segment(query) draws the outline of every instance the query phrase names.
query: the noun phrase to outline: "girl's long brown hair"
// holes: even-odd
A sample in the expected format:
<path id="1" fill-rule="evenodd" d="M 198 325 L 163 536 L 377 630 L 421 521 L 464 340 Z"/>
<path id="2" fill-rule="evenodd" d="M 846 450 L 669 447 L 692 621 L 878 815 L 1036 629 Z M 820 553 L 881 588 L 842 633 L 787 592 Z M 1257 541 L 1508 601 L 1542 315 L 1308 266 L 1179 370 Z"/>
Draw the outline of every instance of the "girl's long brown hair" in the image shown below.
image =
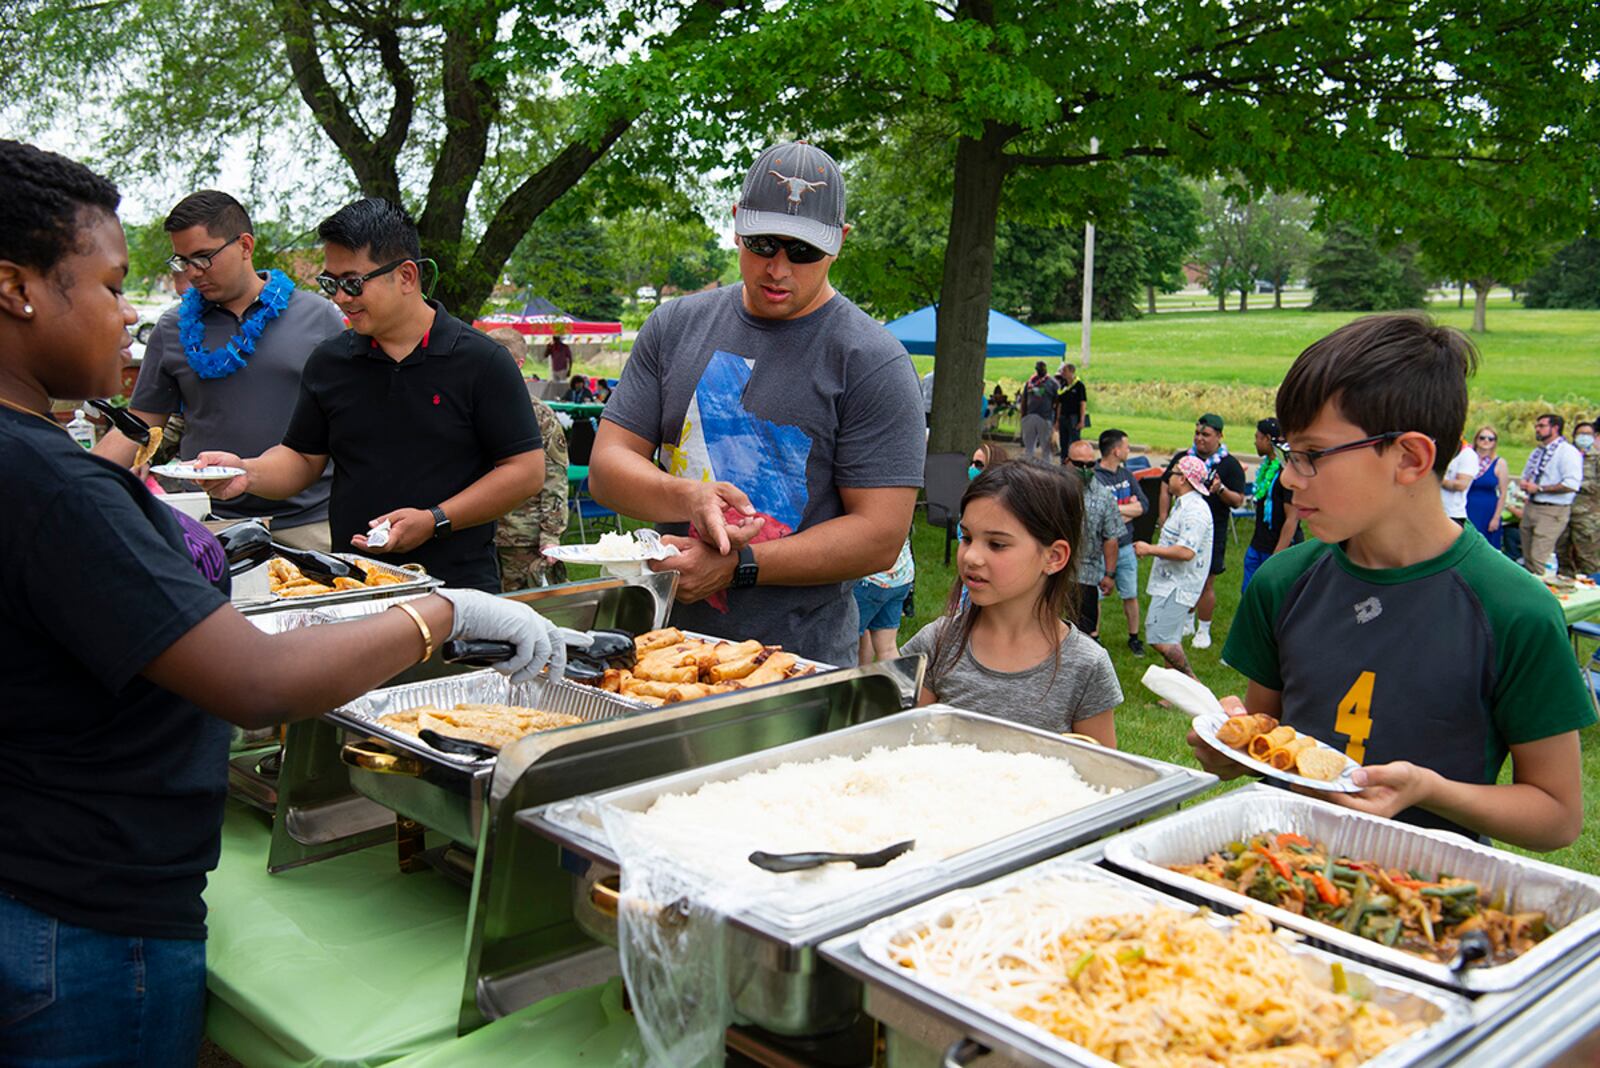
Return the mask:
<path id="1" fill-rule="evenodd" d="M 1064 468 L 1019 461 L 992 465 L 970 483 L 960 503 L 962 515 L 971 501 L 994 498 L 1014 516 L 1032 538 L 1044 545 L 1066 540 L 1070 549 L 1067 565 L 1047 578 L 1036 607 L 1037 622 L 1054 641 L 1057 623 L 1065 618 L 1076 618 L 1078 595 L 1076 576 L 1085 509 L 1083 480 Z M 958 572 L 946 606 L 946 625 L 938 630 L 928 670 L 930 683 L 954 669 L 964 655 L 981 608 L 970 604 L 963 606 L 964 586 Z M 1058 643 L 1056 665 L 1060 663 Z"/>

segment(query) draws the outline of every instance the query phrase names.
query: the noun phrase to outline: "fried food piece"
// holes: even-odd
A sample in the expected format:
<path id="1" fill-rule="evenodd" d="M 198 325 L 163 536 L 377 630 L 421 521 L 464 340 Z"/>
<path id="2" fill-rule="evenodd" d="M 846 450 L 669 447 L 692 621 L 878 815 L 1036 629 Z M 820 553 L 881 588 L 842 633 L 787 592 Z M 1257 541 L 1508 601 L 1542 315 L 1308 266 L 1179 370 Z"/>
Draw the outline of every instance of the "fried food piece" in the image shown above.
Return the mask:
<path id="1" fill-rule="evenodd" d="M 422 711 L 418 717 L 418 729 L 430 729 L 447 736 L 463 738 L 500 749 L 529 734 L 573 725 L 583 722 L 578 716 L 500 704 L 477 704 L 464 702 L 449 710 Z"/>
<path id="2" fill-rule="evenodd" d="M 1281 726 L 1249 740 L 1247 753 L 1253 758 L 1264 762 L 1271 751 L 1282 746 L 1295 738 L 1296 733 L 1292 727 Z"/>
<path id="3" fill-rule="evenodd" d="M 287 597 L 310 596 L 334 592 L 334 588 L 311 581 L 302 582 L 282 587 L 274 591 L 278 596 Z"/>
<path id="4" fill-rule="evenodd" d="M 626 681 L 621 692 L 626 696 L 659 698 L 664 702 L 668 701 L 673 690 L 679 688 L 680 684 L 662 682 L 635 677 Z"/>
<path id="5" fill-rule="evenodd" d="M 685 637 L 679 628 L 668 627 L 643 633 L 635 638 L 636 653 L 641 656 L 654 650 L 681 643 Z"/>
<path id="6" fill-rule="evenodd" d="M 419 729 L 418 722 L 420 715 L 427 713 L 436 713 L 440 711 L 433 705 L 424 705 L 379 716 L 377 722 L 389 728 L 415 737 Z"/>
<path id="7" fill-rule="evenodd" d="M 1251 740 L 1258 735 L 1267 733 L 1277 728 L 1279 724 L 1275 718 L 1268 715 L 1258 713 L 1229 717 L 1218 729 L 1216 738 L 1224 744 L 1237 749 L 1244 749 Z"/>
<path id="8" fill-rule="evenodd" d="M 787 652 L 778 651 L 773 653 L 758 668 L 742 680 L 745 686 L 755 686 L 783 680 L 796 665 L 799 658 Z"/>
<path id="9" fill-rule="evenodd" d="M 161 426 L 151 426 L 149 430 L 149 439 L 146 444 L 138 447 L 131 466 L 137 468 L 147 463 L 152 459 L 162 443 L 164 432 Z"/>
<path id="10" fill-rule="evenodd" d="M 368 588 L 365 583 L 349 577 L 335 577 L 333 587 L 336 591 L 342 591 L 354 589 L 363 589 Z"/>
<path id="11" fill-rule="evenodd" d="M 754 639 L 739 643 L 725 642 L 706 645 L 695 657 L 696 666 L 702 674 L 710 673 L 718 666 L 753 656 L 762 650 L 762 644 Z"/>
<path id="12" fill-rule="evenodd" d="M 1296 768 L 1299 774 L 1312 779 L 1331 782 L 1335 780 L 1342 774 L 1347 759 L 1344 755 L 1329 749 L 1314 746 L 1303 750 L 1296 754 Z"/>
<path id="13" fill-rule="evenodd" d="M 400 577 L 368 568 L 366 572 L 366 582 L 360 585 L 371 588 L 402 584 L 407 580 Z"/>
<path id="14" fill-rule="evenodd" d="M 668 703 L 676 703 L 708 696 L 712 693 L 712 687 L 706 684 L 694 683 L 669 688 L 666 699 Z"/>
<path id="15" fill-rule="evenodd" d="M 617 693 L 622 692 L 624 683 L 634 677 L 632 672 L 624 669 L 607 668 L 604 672 L 598 688 L 606 692 Z"/>
<path id="16" fill-rule="evenodd" d="M 758 650 L 748 655 L 712 666 L 707 673 L 708 677 L 712 682 L 717 683 L 745 678 L 755 671 L 759 665 L 760 659 L 765 659 L 768 651 L 758 648 Z"/>
<path id="17" fill-rule="evenodd" d="M 278 585 L 304 580 L 304 576 L 295 565 L 280 557 L 273 557 L 268 562 L 267 566 L 269 579 L 273 584 Z"/>

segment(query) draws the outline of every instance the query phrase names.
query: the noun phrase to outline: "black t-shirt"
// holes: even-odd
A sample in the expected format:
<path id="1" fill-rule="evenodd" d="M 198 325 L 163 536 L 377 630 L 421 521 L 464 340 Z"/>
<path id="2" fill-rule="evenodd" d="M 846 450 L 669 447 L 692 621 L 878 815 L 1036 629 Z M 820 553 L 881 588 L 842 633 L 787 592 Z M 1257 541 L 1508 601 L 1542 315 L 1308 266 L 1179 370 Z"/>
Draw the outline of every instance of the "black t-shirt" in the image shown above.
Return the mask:
<path id="1" fill-rule="evenodd" d="M 230 727 L 139 675 L 150 662 L 227 601 L 229 582 L 221 547 L 205 528 L 158 501 L 129 471 L 86 453 L 63 432 L 30 415 L 0 408 L 0 470 L 6 490 L 6 516 L 0 530 L 0 707 L 0 889 L 64 922 L 129 936 L 196 939 L 206 936 L 201 892 L 219 854 Z"/>
<path id="2" fill-rule="evenodd" d="M 507 349 L 430 302 L 436 313 L 435 324 L 415 351 L 397 363 L 368 337 L 349 329 L 317 346 L 306 363 L 297 405 L 282 443 L 301 453 L 331 456 L 335 469 L 330 502 L 330 529 L 334 549 L 346 549 L 354 535 L 365 534 L 372 519 L 399 508 L 432 508 L 471 485 L 502 459 L 541 448 L 542 442 L 522 377 Z M 450 586 L 500 592 L 494 522 L 490 522 L 431 539 L 408 553 L 384 555 L 387 561 L 420 563 Z"/>
<path id="3" fill-rule="evenodd" d="M 1058 401 L 1059 405 L 1060 421 L 1064 424 L 1078 424 L 1086 398 L 1086 389 L 1082 380 L 1075 380 L 1071 386 L 1062 386 Z"/>
<path id="4" fill-rule="evenodd" d="M 1274 474 L 1270 495 L 1254 500 L 1256 527 L 1250 543 L 1250 548 L 1269 555 L 1274 552 L 1286 522 L 1292 521 L 1291 512 L 1292 492 L 1285 487 L 1278 475 L 1281 471 Z M 1303 540 L 1303 536 L 1297 531 L 1294 536 L 1296 541 Z"/>
<path id="5" fill-rule="evenodd" d="M 1212 492 L 1204 498 L 1212 511 L 1213 525 L 1213 566 L 1216 567 L 1226 548 L 1230 507 L 1218 493 Z M 1213 457 L 1216 461 L 1211 467 L 1211 472 L 1226 489 L 1243 494 L 1247 480 L 1242 465 L 1230 453 L 1219 458 Z M 1188 454 L 1186 450 L 1173 455 L 1163 475 L 1163 482 L 1169 479 L 1179 459 Z"/>

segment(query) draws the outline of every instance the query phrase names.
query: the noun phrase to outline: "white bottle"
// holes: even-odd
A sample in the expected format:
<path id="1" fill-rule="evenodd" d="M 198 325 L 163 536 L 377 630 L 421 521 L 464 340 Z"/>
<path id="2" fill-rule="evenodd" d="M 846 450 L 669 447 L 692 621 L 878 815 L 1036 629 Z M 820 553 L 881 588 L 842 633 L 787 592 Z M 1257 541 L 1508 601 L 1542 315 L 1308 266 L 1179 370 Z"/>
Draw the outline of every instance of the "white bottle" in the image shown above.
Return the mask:
<path id="1" fill-rule="evenodd" d="M 77 409 L 74 413 L 74 419 L 67 424 L 66 428 L 70 436 L 86 450 L 92 450 L 95 444 L 95 434 L 93 424 L 86 418 L 83 409 Z"/>

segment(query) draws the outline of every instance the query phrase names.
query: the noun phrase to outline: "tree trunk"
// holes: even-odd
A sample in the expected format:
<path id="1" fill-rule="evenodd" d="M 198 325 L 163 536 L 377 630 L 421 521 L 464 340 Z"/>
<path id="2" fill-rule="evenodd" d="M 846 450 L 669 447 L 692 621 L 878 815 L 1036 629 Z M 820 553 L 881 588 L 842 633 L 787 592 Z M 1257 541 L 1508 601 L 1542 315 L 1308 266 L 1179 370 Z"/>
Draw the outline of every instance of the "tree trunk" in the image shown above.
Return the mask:
<path id="1" fill-rule="evenodd" d="M 1218 312 L 1226 312 L 1226 305 L 1227 291 L 1224 289 L 1219 289 L 1217 296 L 1218 298 Z"/>
<path id="2" fill-rule="evenodd" d="M 1494 278 L 1478 278 L 1471 280 L 1470 284 L 1474 290 L 1475 298 L 1472 331 L 1476 333 L 1486 333 L 1486 306 L 1489 293 L 1493 286 Z"/>
<path id="3" fill-rule="evenodd" d="M 1241 314 L 1247 312 L 1248 287 L 1241 286 L 1239 292 L 1239 305 L 1238 309 Z"/>
<path id="4" fill-rule="evenodd" d="M 1156 299 L 1156 289 L 1154 285 L 1147 285 L 1147 291 L 1148 313 L 1153 315 L 1157 313 Z"/>
<path id="5" fill-rule="evenodd" d="M 1015 131 L 987 122 L 981 139 L 962 137 L 957 144 L 952 204 L 940 302 L 936 311 L 935 382 L 928 452 L 970 452 L 980 440 L 980 408 L 977 399 L 983 391 L 989 304 L 991 299 L 998 209 L 1006 172 L 1001 150 Z"/>
<path id="6" fill-rule="evenodd" d="M 1466 281 L 1458 282 L 1458 308 L 1464 308 L 1464 295 L 1466 287 Z"/>
<path id="7" fill-rule="evenodd" d="M 1274 282 L 1274 299 L 1273 306 L 1276 311 L 1282 308 L 1282 297 L 1283 283 L 1281 279 Z"/>

